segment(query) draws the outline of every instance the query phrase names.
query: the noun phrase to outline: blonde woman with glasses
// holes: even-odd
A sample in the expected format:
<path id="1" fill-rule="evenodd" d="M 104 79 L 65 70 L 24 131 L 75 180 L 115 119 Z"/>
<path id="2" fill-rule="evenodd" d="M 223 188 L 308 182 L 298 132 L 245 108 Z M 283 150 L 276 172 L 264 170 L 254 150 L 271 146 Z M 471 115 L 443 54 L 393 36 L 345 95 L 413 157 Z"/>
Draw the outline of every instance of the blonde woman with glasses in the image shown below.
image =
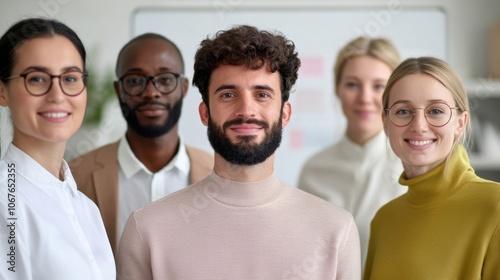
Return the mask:
<path id="1" fill-rule="evenodd" d="M 445 62 L 436 58 L 422 57 L 406 60 L 394 71 L 389 80 L 382 99 L 384 128 L 393 150 L 403 163 L 404 171 L 398 182 L 408 187 L 408 192 L 382 207 L 372 221 L 369 246 L 364 279 L 500 279 L 500 184 L 480 178 L 473 172 L 464 145 L 470 125 L 470 114 L 467 94 L 456 72 Z"/>

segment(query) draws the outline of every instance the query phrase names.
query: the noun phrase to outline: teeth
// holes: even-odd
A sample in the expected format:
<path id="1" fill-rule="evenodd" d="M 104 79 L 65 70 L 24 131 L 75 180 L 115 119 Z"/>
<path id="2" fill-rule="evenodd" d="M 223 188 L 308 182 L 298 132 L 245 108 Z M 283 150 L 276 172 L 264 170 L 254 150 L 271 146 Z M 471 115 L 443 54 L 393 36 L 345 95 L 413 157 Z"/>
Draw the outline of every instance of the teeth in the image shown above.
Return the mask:
<path id="1" fill-rule="evenodd" d="M 429 144 L 433 142 L 432 140 L 418 141 L 409 140 L 409 143 L 416 146 L 421 146 Z"/>
<path id="2" fill-rule="evenodd" d="M 43 113 L 43 116 L 50 118 L 62 118 L 67 116 L 69 114 L 67 113 L 62 112 L 58 112 L 56 113 Z"/>

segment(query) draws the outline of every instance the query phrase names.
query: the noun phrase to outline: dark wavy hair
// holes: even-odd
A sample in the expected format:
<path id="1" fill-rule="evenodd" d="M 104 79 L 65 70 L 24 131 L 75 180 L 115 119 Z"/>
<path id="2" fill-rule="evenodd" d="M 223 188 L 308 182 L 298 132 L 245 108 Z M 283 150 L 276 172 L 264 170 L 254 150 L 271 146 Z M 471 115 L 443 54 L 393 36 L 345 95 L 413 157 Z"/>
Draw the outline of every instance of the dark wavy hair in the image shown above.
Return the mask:
<path id="1" fill-rule="evenodd" d="M 293 42 L 289 40 L 282 34 L 278 32 L 274 33 L 266 31 L 259 31 L 256 27 L 245 25 L 240 26 L 236 26 L 228 30 L 217 32 L 214 38 L 208 38 L 202 41 L 195 55 L 194 72 L 193 80 L 192 84 L 198 88 L 202 96 L 203 102 L 208 105 L 208 89 L 211 75 L 215 68 L 222 64 L 233 65 L 243 65 L 251 69 L 259 69 L 263 67 L 268 63 L 271 72 L 279 72 L 281 80 L 282 102 L 288 101 L 290 92 L 298 77 L 298 70 L 300 66 L 300 61 Z"/>
<path id="2" fill-rule="evenodd" d="M 68 39 L 75 47 L 83 61 L 84 72 L 86 72 L 86 51 L 82 42 L 78 36 L 73 30 L 63 23 L 53 19 L 35 18 L 30 18 L 21 20 L 11 26 L 0 39 L 0 79 L 6 83 L 8 82 L 7 77 L 11 76 L 11 72 L 15 62 L 18 47 L 25 42 L 35 38 L 45 37 L 51 37 L 55 35 L 59 35 Z"/>

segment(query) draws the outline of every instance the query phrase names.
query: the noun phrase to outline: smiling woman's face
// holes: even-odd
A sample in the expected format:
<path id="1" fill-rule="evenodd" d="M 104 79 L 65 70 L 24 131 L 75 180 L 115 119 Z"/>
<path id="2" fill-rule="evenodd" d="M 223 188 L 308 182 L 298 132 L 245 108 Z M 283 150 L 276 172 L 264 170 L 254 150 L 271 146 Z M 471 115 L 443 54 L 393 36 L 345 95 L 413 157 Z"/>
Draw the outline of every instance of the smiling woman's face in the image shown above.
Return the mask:
<path id="1" fill-rule="evenodd" d="M 389 66 L 380 60 L 366 55 L 362 55 L 350 59 L 343 68 L 341 78 L 336 91 L 342 105 L 343 112 L 347 119 L 347 136 L 353 141 L 361 145 L 378 133 L 382 131 L 383 125 L 381 116 L 382 108 L 381 97 L 385 88 L 388 79 L 392 72 Z"/>
<path id="2" fill-rule="evenodd" d="M 13 143 L 17 146 L 28 145 L 41 142 L 64 143 L 78 130 L 81 125 L 85 111 L 87 94 L 85 88 L 78 96 L 69 96 L 64 94 L 60 86 L 60 78 L 53 78 L 51 87 L 45 95 L 39 96 L 34 96 L 28 93 L 25 86 L 25 78 L 19 77 L 1 83 L 0 90 L 0 105 L 10 107 L 14 130 Z M 41 70 L 51 75 L 60 75 L 69 71 L 76 71 L 83 72 L 84 68 L 81 56 L 71 41 L 61 35 L 55 35 L 51 37 L 41 37 L 28 40 L 17 48 L 15 64 L 12 70 L 12 77 L 21 74 Z"/>
<path id="3" fill-rule="evenodd" d="M 402 78 L 396 82 L 390 91 L 388 106 L 389 108 L 396 103 L 402 102 L 416 109 L 414 118 L 408 125 L 400 127 L 396 126 L 389 120 L 388 116 L 384 114 L 384 129 L 389 138 L 392 149 L 402 161 L 407 178 L 412 178 L 423 174 L 434 168 L 444 161 L 450 152 L 453 146 L 455 138 L 463 133 L 467 119 L 467 111 L 459 114 L 456 109 L 451 109 L 451 120 L 445 125 L 440 127 L 436 127 L 429 124 L 425 117 L 423 108 L 426 108 L 429 104 L 438 103 L 444 103 L 452 108 L 457 107 L 452 95 L 446 87 L 430 75 L 422 74 L 412 74 Z"/>

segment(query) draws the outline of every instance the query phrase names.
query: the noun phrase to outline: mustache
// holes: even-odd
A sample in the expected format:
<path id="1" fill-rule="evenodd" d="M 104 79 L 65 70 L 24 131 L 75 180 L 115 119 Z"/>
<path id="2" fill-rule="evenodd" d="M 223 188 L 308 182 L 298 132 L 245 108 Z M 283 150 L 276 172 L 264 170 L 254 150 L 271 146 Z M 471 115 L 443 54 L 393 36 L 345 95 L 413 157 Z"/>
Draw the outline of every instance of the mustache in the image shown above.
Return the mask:
<path id="1" fill-rule="evenodd" d="M 164 107 L 166 110 L 170 111 L 171 109 L 171 104 L 169 103 L 165 103 L 165 104 L 158 101 L 145 101 L 140 103 L 134 105 L 134 106 L 130 109 L 135 111 L 144 106 L 151 105 L 156 105 Z"/>
<path id="2" fill-rule="evenodd" d="M 224 130 L 228 128 L 228 127 L 232 125 L 249 124 L 255 124 L 260 126 L 265 129 L 267 129 L 269 128 L 269 124 L 267 122 L 260 120 L 252 118 L 248 119 L 241 118 L 237 118 L 226 122 L 223 124 L 223 128 Z"/>

